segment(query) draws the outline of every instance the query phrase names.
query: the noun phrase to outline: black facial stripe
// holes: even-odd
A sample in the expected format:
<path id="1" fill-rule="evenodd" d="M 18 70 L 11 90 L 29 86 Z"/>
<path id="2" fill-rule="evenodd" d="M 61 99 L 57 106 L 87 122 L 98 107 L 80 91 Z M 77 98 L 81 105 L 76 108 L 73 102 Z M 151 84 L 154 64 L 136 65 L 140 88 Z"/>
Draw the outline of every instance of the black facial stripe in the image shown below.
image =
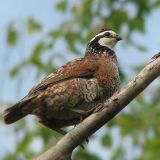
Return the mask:
<path id="1" fill-rule="evenodd" d="M 106 37 L 111 37 L 111 33 L 107 32 L 103 35 Z"/>
<path id="2" fill-rule="evenodd" d="M 97 36 L 93 41 L 97 41 L 98 42 L 101 38 L 105 37 L 110 38 L 115 38 L 115 35 L 111 34 L 110 32 L 106 32 L 105 34 Z"/>

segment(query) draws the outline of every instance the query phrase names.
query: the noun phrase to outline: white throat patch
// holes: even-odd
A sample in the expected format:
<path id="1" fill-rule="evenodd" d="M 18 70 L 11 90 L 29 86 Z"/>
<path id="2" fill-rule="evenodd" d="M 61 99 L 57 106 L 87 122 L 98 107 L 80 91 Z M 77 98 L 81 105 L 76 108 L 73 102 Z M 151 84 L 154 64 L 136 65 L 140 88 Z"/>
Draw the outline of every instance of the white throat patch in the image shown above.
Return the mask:
<path id="1" fill-rule="evenodd" d="M 98 42 L 101 46 L 105 46 L 111 49 L 113 49 L 113 48 L 117 42 L 116 39 L 109 38 L 105 37 L 101 38 L 100 38 Z"/>

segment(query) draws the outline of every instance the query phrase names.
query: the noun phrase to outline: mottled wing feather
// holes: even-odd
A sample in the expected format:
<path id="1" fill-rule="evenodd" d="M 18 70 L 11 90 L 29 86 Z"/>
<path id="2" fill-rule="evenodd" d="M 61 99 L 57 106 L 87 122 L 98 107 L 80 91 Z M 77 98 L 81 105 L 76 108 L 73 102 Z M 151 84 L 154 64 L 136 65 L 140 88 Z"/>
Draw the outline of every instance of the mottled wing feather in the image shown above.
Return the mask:
<path id="1" fill-rule="evenodd" d="M 63 81 L 72 79 L 77 78 L 87 78 L 85 79 L 92 77 L 96 70 L 98 66 L 97 61 L 96 63 L 95 59 L 82 58 L 83 59 L 77 59 L 79 60 L 72 61 L 63 66 L 53 73 L 52 73 L 40 82 L 37 86 L 33 87 L 29 94 L 30 95 L 34 94 L 47 88 L 52 85 L 54 85 L 58 83 L 63 82 Z"/>

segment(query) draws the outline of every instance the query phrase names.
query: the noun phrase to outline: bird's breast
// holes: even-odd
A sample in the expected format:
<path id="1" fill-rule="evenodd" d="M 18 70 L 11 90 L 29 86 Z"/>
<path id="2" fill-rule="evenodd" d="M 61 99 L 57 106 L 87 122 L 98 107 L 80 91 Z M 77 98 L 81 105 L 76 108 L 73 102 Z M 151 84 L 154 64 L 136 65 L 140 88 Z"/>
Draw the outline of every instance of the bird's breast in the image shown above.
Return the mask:
<path id="1" fill-rule="evenodd" d="M 114 93 L 119 89 L 120 83 L 119 73 L 117 63 L 113 61 L 107 61 L 106 63 L 102 63 L 99 68 L 97 72 L 95 73 L 95 77 L 97 78 L 99 86 L 102 88 L 104 96 L 107 98 L 113 95 L 113 93 Z"/>

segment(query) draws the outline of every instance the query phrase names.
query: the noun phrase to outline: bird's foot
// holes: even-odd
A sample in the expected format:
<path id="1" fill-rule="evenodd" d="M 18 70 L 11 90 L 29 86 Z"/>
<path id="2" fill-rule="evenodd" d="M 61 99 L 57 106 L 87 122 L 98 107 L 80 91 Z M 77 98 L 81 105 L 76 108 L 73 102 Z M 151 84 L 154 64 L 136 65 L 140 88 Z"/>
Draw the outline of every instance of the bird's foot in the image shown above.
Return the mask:
<path id="1" fill-rule="evenodd" d="M 101 103 L 100 103 L 95 106 L 97 107 L 94 107 L 94 109 L 93 113 L 99 112 L 100 111 L 104 109 L 104 105 Z"/>
<path id="2" fill-rule="evenodd" d="M 119 94 L 120 90 L 119 88 L 114 94 L 115 95 Z"/>
<path id="3" fill-rule="evenodd" d="M 83 143 L 79 145 L 82 149 L 85 149 L 84 143 Z M 88 138 L 84 141 L 88 144 L 89 143 L 89 139 Z"/>

